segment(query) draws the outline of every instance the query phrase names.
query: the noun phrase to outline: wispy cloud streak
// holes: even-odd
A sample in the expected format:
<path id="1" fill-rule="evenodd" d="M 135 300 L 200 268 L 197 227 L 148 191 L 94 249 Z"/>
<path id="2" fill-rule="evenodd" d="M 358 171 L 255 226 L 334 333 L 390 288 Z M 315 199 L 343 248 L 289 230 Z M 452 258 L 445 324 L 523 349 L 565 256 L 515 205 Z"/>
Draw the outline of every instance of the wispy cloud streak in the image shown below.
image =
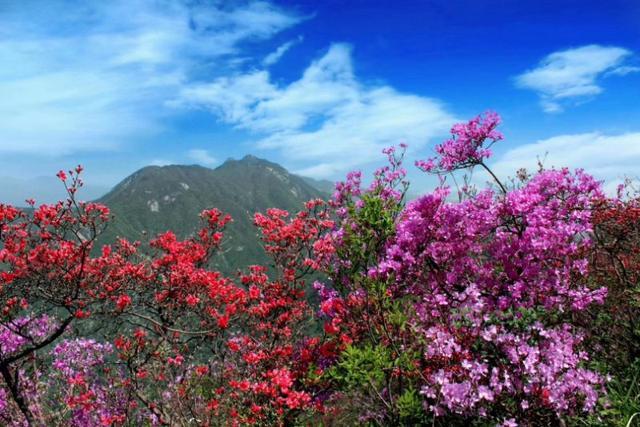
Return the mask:
<path id="1" fill-rule="evenodd" d="M 115 149 L 120 145 L 156 134 L 163 129 L 163 118 L 172 111 L 163 109 L 163 102 L 173 97 L 186 84 L 198 79 L 201 72 L 225 72 L 232 68 L 244 42 L 266 39 L 300 21 L 300 17 L 262 1 L 251 1 L 234 8 L 218 3 L 131 1 L 116 0 L 108 2 L 71 2 L 53 1 L 8 3 L 0 18 L 0 117 L 0 152 L 15 152 L 56 155 L 73 152 Z"/>

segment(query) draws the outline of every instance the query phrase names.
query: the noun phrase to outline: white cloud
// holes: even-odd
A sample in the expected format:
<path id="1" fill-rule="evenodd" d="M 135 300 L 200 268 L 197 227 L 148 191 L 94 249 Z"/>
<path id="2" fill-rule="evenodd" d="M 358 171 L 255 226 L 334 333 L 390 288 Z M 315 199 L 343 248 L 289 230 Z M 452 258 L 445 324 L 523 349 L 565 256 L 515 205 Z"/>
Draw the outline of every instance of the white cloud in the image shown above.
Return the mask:
<path id="1" fill-rule="evenodd" d="M 379 159 L 381 148 L 405 141 L 414 149 L 422 148 L 431 138 L 445 134 L 455 119 L 438 100 L 399 92 L 390 86 L 369 86 L 361 84 L 354 75 L 350 47 L 344 44 L 334 44 L 324 55 L 309 65 L 300 79 L 285 86 L 279 86 L 272 82 L 268 71 L 259 71 L 216 79 L 210 84 L 193 85 L 182 91 L 181 96 L 174 104 L 184 106 L 208 109 L 221 120 L 237 127 L 250 130 L 263 137 L 256 142 L 259 148 L 280 150 L 287 158 L 303 162 L 314 162 L 297 172 L 316 177 L 329 177 L 353 167 Z"/>
<path id="2" fill-rule="evenodd" d="M 124 143 L 152 136 L 160 131 L 167 112 L 161 108 L 165 100 L 173 98 L 180 88 L 194 78 L 195 63 L 224 73 L 241 54 L 242 43 L 271 37 L 278 32 L 299 22 L 300 18 L 263 1 L 250 1 L 233 8 L 222 3 L 204 3 L 180 1 L 160 2 L 145 0 L 98 2 L 71 2 L 50 0 L 46 2 L 15 2 L 4 5 L 0 20 L 0 134 L 0 152 L 9 152 L 57 155 L 82 151 L 113 149 Z"/>
<path id="3" fill-rule="evenodd" d="M 211 156 L 207 150 L 201 149 L 190 149 L 187 154 L 190 159 L 195 161 L 200 164 L 209 166 L 218 163 L 218 161 L 215 157 Z"/>
<path id="4" fill-rule="evenodd" d="M 609 71 L 606 75 L 626 76 L 625 75 L 633 73 L 640 72 L 640 67 L 636 66 L 622 66 Z"/>
<path id="5" fill-rule="evenodd" d="M 602 93 L 603 89 L 598 83 L 598 78 L 609 75 L 623 75 L 638 71 L 637 67 L 623 65 L 624 61 L 633 54 L 625 48 L 595 45 L 588 45 L 582 47 L 555 52 L 544 58 L 536 68 L 528 71 L 516 77 L 516 83 L 519 87 L 534 90 L 540 95 L 541 105 L 545 112 L 553 113 L 562 111 L 568 101 L 584 100 Z"/>
<path id="6" fill-rule="evenodd" d="M 594 132 L 588 133 L 556 136 L 551 138 L 528 144 L 509 150 L 496 161 L 491 164 L 492 169 L 501 177 L 514 176 L 517 169 L 524 167 L 531 172 L 537 170 L 538 159 L 542 160 L 545 168 L 558 167 L 582 168 L 597 178 L 605 181 L 608 189 L 614 188 L 616 184 L 622 182 L 625 177 L 640 177 L 640 132 L 611 135 Z"/>
<path id="7" fill-rule="evenodd" d="M 264 58 L 262 62 L 264 66 L 269 66 L 277 63 L 286 52 L 296 45 L 302 42 L 303 38 L 304 37 L 300 36 L 298 38 L 288 41 L 279 46 L 276 50 L 270 53 Z"/>

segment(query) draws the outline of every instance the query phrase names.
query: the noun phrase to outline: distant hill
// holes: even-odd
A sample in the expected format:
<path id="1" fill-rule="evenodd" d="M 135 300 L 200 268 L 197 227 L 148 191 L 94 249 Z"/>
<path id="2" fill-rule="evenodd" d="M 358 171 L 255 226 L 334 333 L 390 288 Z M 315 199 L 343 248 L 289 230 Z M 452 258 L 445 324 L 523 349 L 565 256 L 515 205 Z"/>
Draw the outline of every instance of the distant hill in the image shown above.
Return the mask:
<path id="1" fill-rule="evenodd" d="M 215 169 L 198 166 L 188 166 L 178 165 L 145 167 L 126 178 L 98 201 L 110 207 L 115 218 L 102 238 L 104 243 L 114 242 L 117 236 L 144 241 L 160 232 L 172 230 L 182 238 L 193 233 L 199 224 L 198 214 L 205 209 L 215 207 L 232 216 L 235 221 L 227 227 L 222 255 L 217 258 L 216 267 L 227 273 L 251 263 L 261 263 L 266 260 L 258 243 L 257 231 L 252 222 L 253 213 L 275 207 L 297 212 L 305 201 L 315 198 L 328 198 L 328 193 L 317 188 L 308 180 L 290 173 L 280 165 L 252 156 L 247 156 L 240 160 L 229 160 Z"/>
<path id="2" fill-rule="evenodd" d="M 313 178 L 307 177 L 301 177 L 303 180 L 316 189 L 330 195 L 334 193 L 335 187 L 335 182 L 327 180 L 318 180 Z"/>

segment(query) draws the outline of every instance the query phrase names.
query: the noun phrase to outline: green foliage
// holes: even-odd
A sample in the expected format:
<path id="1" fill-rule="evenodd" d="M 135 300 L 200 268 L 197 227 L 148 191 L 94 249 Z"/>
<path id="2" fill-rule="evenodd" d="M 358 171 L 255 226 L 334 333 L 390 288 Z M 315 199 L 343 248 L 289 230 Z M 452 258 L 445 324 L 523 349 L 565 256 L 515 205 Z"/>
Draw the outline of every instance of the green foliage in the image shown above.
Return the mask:
<path id="1" fill-rule="evenodd" d="M 380 346 L 373 347 L 367 346 L 360 348 L 349 346 L 341 355 L 340 361 L 328 371 L 328 377 L 337 382 L 345 389 L 349 390 L 354 389 L 371 387 L 376 388 L 383 384 L 386 377 L 385 371 L 387 371 L 393 366 L 393 359 L 388 349 L 384 347 Z"/>
<path id="2" fill-rule="evenodd" d="M 425 416 L 425 412 L 422 405 L 422 400 L 417 392 L 413 389 L 407 389 L 398 399 L 396 403 L 400 418 L 403 424 L 411 423 L 415 424 L 424 420 Z"/>
<path id="3" fill-rule="evenodd" d="M 369 267 L 376 264 L 386 242 L 396 233 L 396 222 L 405 205 L 405 195 L 407 188 L 403 187 L 402 196 L 399 201 L 393 198 L 385 197 L 380 193 L 385 190 L 381 187 L 365 193 L 360 196 L 357 201 L 352 199 L 346 203 L 348 212 L 349 224 L 343 224 L 342 230 L 344 234 L 342 243 L 338 249 L 338 258 L 350 260 L 350 268 L 335 275 L 348 277 L 350 281 L 358 282 L 360 280 L 366 281 L 366 274 L 359 274 L 367 271 Z M 377 295 L 386 291 L 386 285 L 382 283 L 375 283 L 357 283 L 369 291 L 374 290 Z M 340 288 L 339 280 L 336 286 Z"/>
<path id="4" fill-rule="evenodd" d="M 570 425 L 575 427 L 582 426 L 592 427 L 609 425 L 635 427 L 640 425 L 640 415 L 634 416 L 636 414 L 640 413 L 640 359 L 638 359 L 622 372 L 616 372 L 616 374 L 607 385 L 607 396 L 600 403 L 600 407 L 598 411 L 588 417 L 582 417 L 571 420 Z M 606 370 L 606 366 L 601 366 L 600 370 Z"/>

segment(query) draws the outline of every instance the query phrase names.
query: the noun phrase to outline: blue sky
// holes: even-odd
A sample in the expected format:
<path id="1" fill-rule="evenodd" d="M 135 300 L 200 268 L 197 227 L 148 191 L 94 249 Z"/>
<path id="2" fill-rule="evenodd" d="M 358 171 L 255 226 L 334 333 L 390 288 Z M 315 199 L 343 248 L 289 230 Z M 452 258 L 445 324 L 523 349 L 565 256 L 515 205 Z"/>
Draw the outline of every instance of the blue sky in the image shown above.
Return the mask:
<path id="1" fill-rule="evenodd" d="M 45 202 L 61 195 L 52 177 L 58 169 L 81 163 L 87 168 L 85 197 L 95 197 L 138 168 L 151 164 L 199 164 L 214 167 L 226 159 L 251 153 L 280 163 L 292 171 L 319 178 L 338 179 L 351 169 L 370 170 L 382 161 L 381 148 L 401 141 L 410 144 L 409 160 L 431 156 L 434 144 L 445 137 L 451 124 L 491 108 L 503 115 L 506 140 L 496 147 L 493 166 L 504 177 L 522 166 L 533 168 L 539 155 L 547 165 L 583 167 L 611 186 L 625 176 L 640 176 L 640 4 L 636 1 L 470 1 L 376 1 L 372 0 L 274 1 L 24 1 L 0 0 L 0 155 L 0 200 L 18 203 L 32 195 Z M 415 191 L 427 189 L 433 182 L 414 171 Z"/>

